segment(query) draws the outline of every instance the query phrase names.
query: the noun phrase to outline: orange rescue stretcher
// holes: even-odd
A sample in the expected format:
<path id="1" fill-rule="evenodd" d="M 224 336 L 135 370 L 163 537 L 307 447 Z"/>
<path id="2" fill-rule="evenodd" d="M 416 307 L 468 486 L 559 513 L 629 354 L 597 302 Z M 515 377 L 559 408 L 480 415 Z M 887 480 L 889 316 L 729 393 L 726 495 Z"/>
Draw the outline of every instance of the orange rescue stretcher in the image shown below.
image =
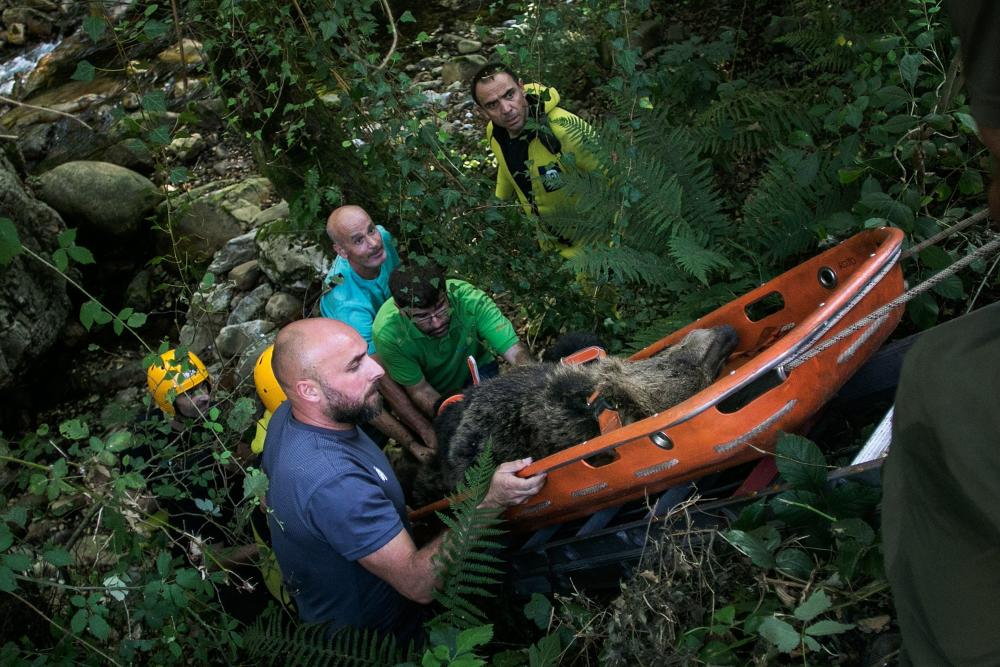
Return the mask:
<path id="1" fill-rule="evenodd" d="M 614 414 L 601 415 L 602 435 L 539 460 L 519 473 L 524 477 L 546 472 L 549 478 L 540 493 L 523 505 L 510 508 L 505 515 L 514 530 L 530 530 L 579 517 L 632 500 L 657 494 L 668 488 L 772 453 L 779 433 L 805 430 L 812 418 L 891 333 L 902 315 L 897 307 L 812 357 L 808 353 L 903 293 L 904 283 L 898 263 L 904 234 L 896 228 L 863 231 L 631 356 L 631 360 L 644 359 L 683 339 L 690 330 L 727 324 L 735 328 L 740 339 L 716 382 L 675 407 L 622 427 Z M 446 506 L 444 500 L 413 512 L 414 519 Z"/>

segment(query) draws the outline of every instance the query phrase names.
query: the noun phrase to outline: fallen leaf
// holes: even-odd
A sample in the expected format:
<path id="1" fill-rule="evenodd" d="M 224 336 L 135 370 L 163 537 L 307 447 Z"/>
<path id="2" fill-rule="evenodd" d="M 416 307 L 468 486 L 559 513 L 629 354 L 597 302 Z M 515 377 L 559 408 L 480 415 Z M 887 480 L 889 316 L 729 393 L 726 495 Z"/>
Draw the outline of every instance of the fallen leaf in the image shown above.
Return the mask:
<path id="1" fill-rule="evenodd" d="M 862 632 L 869 633 L 878 633 L 886 630 L 891 620 L 889 615 L 878 615 L 878 616 L 862 619 L 857 621 L 857 625 Z"/>

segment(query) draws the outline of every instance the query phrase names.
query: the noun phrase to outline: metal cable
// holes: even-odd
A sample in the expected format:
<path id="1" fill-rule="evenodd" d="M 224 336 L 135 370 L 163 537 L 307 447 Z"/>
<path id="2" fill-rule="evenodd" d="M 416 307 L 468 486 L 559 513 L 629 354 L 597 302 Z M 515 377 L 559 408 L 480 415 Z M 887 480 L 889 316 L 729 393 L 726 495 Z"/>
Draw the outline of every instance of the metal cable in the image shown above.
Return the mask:
<path id="1" fill-rule="evenodd" d="M 915 245 L 902 253 L 901 259 L 906 259 L 917 254 L 928 246 L 935 244 L 939 241 L 968 227 L 989 217 L 990 213 L 988 208 L 981 210 L 969 217 Z"/>
<path id="2" fill-rule="evenodd" d="M 821 344 L 811 349 L 784 365 L 783 369 L 787 373 L 831 347 L 840 341 L 917 296 L 928 291 L 941 282 L 965 268 L 978 259 L 985 259 L 1000 250 L 1000 235 L 995 234 L 991 240 L 975 251 L 910 289 L 892 301 L 882 306 Z M 956 225 L 945 232 L 954 233 Z"/>

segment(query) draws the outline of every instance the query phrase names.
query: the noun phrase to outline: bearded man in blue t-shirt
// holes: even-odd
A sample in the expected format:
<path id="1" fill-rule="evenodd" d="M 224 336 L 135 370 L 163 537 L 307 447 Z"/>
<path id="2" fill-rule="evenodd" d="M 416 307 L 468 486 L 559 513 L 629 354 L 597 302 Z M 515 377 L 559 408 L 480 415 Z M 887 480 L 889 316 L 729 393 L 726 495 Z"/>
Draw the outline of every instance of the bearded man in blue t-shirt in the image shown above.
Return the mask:
<path id="1" fill-rule="evenodd" d="M 376 385 L 385 372 L 368 354 L 366 342 L 351 327 L 329 318 L 312 318 L 289 323 L 277 336 L 272 359 L 274 374 L 288 399 L 275 411 L 268 428 L 262 466 L 269 479 L 267 502 L 272 545 L 287 590 L 293 596 L 302 621 L 328 624 L 332 632 L 344 627 L 365 628 L 392 633 L 401 641 L 422 640 L 423 606 L 431 601 L 433 589 L 438 585 L 433 558 L 441 547 L 442 535 L 418 550 L 410 536 L 404 497 L 396 476 L 382 452 L 356 425 L 379 414 L 381 400 Z M 515 474 L 531 462 L 530 458 L 499 465 L 482 506 L 498 509 L 522 503 L 542 489 L 545 475 L 522 479 Z"/>
<path id="2" fill-rule="evenodd" d="M 328 217 L 326 231 L 338 256 L 324 281 L 330 288 L 319 301 L 322 316 L 342 321 L 356 330 L 367 343 L 369 355 L 381 364 L 373 342 L 372 329 L 375 316 L 379 309 L 390 297 L 388 277 L 400 263 L 393 237 L 385 228 L 376 224 L 362 207 L 346 204 L 334 210 Z M 432 425 L 419 411 L 401 386 L 386 375 L 379 382 L 379 389 L 394 414 L 384 411 L 372 420 L 372 425 L 410 451 L 421 461 L 429 459 L 437 445 Z"/>

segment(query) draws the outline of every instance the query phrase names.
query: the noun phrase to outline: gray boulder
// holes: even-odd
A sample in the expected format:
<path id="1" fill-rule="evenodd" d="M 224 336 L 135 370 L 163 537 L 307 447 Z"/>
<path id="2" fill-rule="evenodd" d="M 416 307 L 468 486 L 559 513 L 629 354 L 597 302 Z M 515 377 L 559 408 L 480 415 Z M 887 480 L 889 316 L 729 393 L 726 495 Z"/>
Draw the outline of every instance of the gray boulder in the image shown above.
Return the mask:
<path id="1" fill-rule="evenodd" d="M 263 320 L 254 320 L 226 326 L 222 328 L 215 340 L 216 351 L 222 359 L 229 359 L 240 355 L 251 345 L 258 344 L 267 334 L 275 329 L 274 323 Z"/>
<path id="2" fill-rule="evenodd" d="M 447 85 L 455 81 L 470 81 L 473 76 L 480 67 L 488 62 L 486 58 L 477 54 L 469 54 L 454 57 L 448 62 L 443 65 L 441 74 L 444 85 Z"/>
<path id="3" fill-rule="evenodd" d="M 278 332 L 276 327 L 269 332 L 261 336 L 254 338 L 241 352 L 239 361 L 236 368 L 236 385 L 242 387 L 254 387 L 253 373 L 256 362 L 262 352 L 274 342 Z"/>
<path id="4" fill-rule="evenodd" d="M 216 182 L 194 189 L 170 202 L 170 219 L 178 253 L 197 263 L 205 262 L 231 239 L 251 230 L 250 221 L 259 213 L 261 204 L 270 199 L 273 189 L 267 178 L 257 177 L 221 187 Z M 161 216 L 165 218 L 167 202 L 161 206 Z M 165 246 L 171 240 L 165 237 L 161 241 Z"/>
<path id="5" fill-rule="evenodd" d="M 129 138 L 114 144 L 103 152 L 103 161 L 115 164 L 130 170 L 146 175 L 152 174 L 155 167 L 152 153 L 144 142 L 136 138 Z"/>
<path id="6" fill-rule="evenodd" d="M 253 219 L 252 224 L 254 228 L 259 227 L 265 224 L 279 220 L 288 219 L 290 214 L 290 208 L 286 201 L 282 200 L 272 206 L 263 210 Z"/>
<path id="7" fill-rule="evenodd" d="M 22 375 L 31 363 L 51 347 L 69 315 L 70 303 L 63 278 L 22 252 L 5 264 L 0 264 L 0 389 L 6 389 L 26 380 Z M 49 257 L 58 246 L 56 238 L 66 228 L 58 214 L 48 206 L 32 197 L 24 188 L 20 176 L 5 153 L 12 148 L 7 143 L 4 151 L 0 153 L 0 216 L 11 219 L 21 244 L 44 257 Z"/>
<path id="8" fill-rule="evenodd" d="M 318 282 L 328 270 L 331 263 L 320 246 L 306 238 L 285 234 L 272 234 L 257 238 L 258 260 L 261 269 L 273 285 L 281 286 L 284 290 L 297 294 L 303 294 L 312 285 Z"/>
<path id="9" fill-rule="evenodd" d="M 269 284 L 264 283 L 245 295 L 231 312 L 227 320 L 227 325 L 241 324 L 253 320 L 258 319 L 264 313 L 265 307 L 269 299 L 273 295 L 273 290 Z"/>
<path id="10" fill-rule="evenodd" d="M 251 260 L 256 256 L 255 236 L 257 232 L 251 231 L 231 239 L 216 253 L 206 271 L 213 273 L 217 277 L 227 273 L 239 265 Z"/>
<path id="11" fill-rule="evenodd" d="M 57 211 L 69 225 L 88 227 L 104 235 L 116 236 L 136 234 L 147 216 L 151 213 L 162 198 L 162 194 L 150 180 L 135 172 L 117 165 L 104 162 L 78 161 L 63 164 L 39 176 L 39 198 Z"/>
<path id="12" fill-rule="evenodd" d="M 233 297 L 234 289 L 231 283 L 221 283 L 195 293 L 192 298 L 187 314 L 186 321 L 179 334 L 179 342 L 200 356 L 212 347 L 218 334 L 225 324 L 228 316 L 229 305 Z"/>
<path id="13" fill-rule="evenodd" d="M 245 292 L 251 290 L 257 283 L 260 277 L 261 273 L 257 260 L 253 259 L 238 265 L 228 272 L 228 280 L 234 284 L 237 290 Z"/>
<path id="14" fill-rule="evenodd" d="M 302 317 L 302 311 L 303 303 L 301 299 L 293 295 L 282 292 L 276 292 L 268 301 L 265 308 L 265 315 L 268 320 L 275 322 L 278 327 L 282 326 L 294 320 Z"/>

